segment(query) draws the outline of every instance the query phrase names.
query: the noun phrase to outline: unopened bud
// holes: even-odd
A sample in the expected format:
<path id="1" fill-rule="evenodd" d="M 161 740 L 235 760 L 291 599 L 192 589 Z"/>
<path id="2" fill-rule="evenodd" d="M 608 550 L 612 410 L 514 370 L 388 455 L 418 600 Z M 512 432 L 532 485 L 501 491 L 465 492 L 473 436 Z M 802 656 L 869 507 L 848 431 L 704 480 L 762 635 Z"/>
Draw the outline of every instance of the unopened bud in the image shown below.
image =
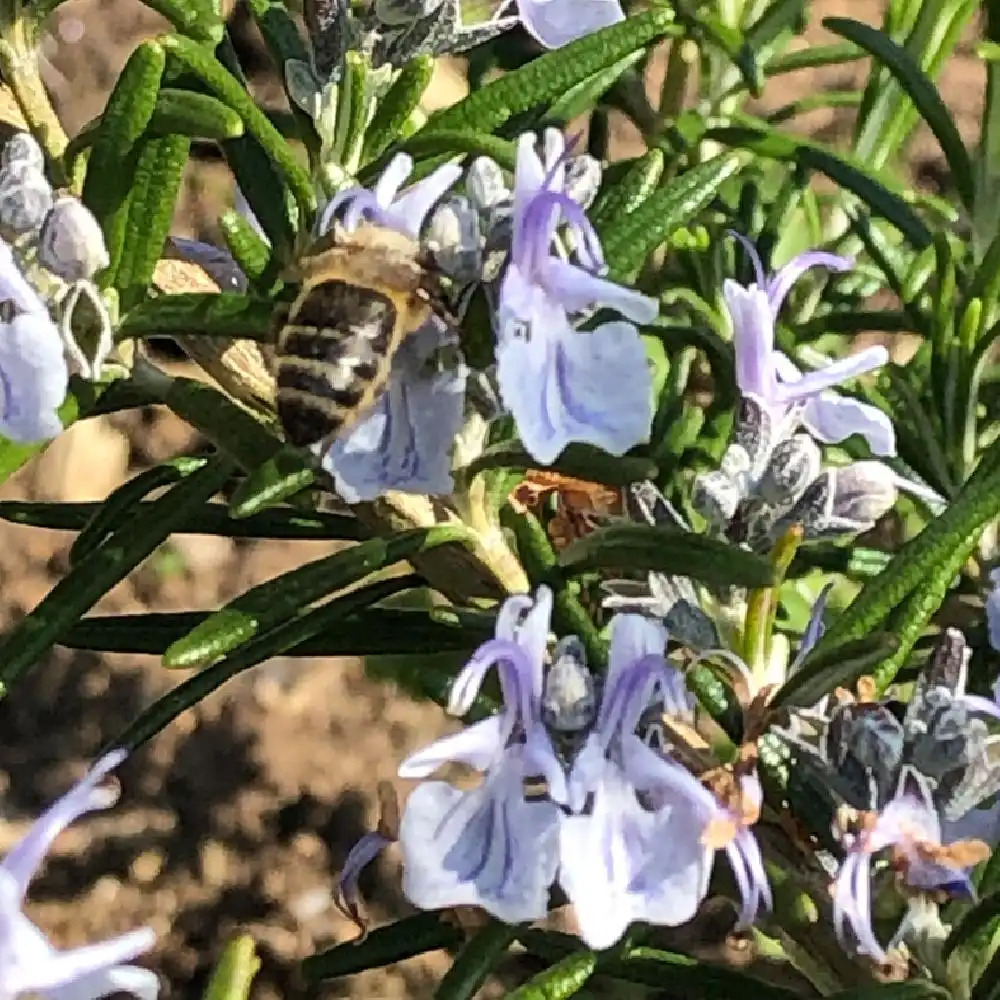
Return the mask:
<path id="1" fill-rule="evenodd" d="M 53 192 L 47 179 L 40 169 L 26 161 L 16 161 L 3 167 L 0 171 L 0 224 L 18 234 L 37 232 L 41 227 L 53 204 Z"/>
<path id="2" fill-rule="evenodd" d="M 97 272 L 108 266 L 109 258 L 100 226 L 90 211 L 78 200 L 70 196 L 64 196 L 57 199 L 43 225 L 39 240 L 38 260 L 46 269 L 70 282 L 90 278 Z"/>
<path id="3" fill-rule="evenodd" d="M 501 167 L 491 157 L 479 156 L 470 166 L 466 180 L 466 191 L 473 206 L 484 215 L 489 215 L 511 198 L 511 192 L 506 183 Z"/>
<path id="4" fill-rule="evenodd" d="M 584 154 L 570 158 L 567 164 L 565 180 L 565 193 L 583 208 L 589 208 L 596 198 L 602 179 L 602 167 L 599 161 L 590 155 Z"/>
<path id="5" fill-rule="evenodd" d="M 393 27 L 400 27 L 413 23 L 431 15 L 445 0 L 375 0 L 374 11 L 377 19 L 384 24 Z"/>
<path id="6" fill-rule="evenodd" d="M 482 240 L 478 214 L 467 197 L 460 195 L 451 195 L 440 202 L 434 210 L 425 232 L 425 241 L 441 271 L 460 282 L 467 282 L 479 278 L 482 272 Z"/>
<path id="7" fill-rule="evenodd" d="M 717 471 L 700 475 L 695 479 L 692 492 L 692 503 L 696 510 L 715 526 L 721 528 L 727 527 L 735 512 L 741 498 L 737 485 L 722 473 Z"/>
<path id="8" fill-rule="evenodd" d="M 837 519 L 865 526 L 856 530 L 867 530 L 895 505 L 898 496 L 895 473 L 879 461 L 864 461 L 833 470 L 834 488 L 832 503 L 832 514 Z"/>
<path id="9" fill-rule="evenodd" d="M 25 164 L 40 172 L 44 170 L 44 155 L 42 149 L 32 135 L 26 132 L 17 132 L 4 144 L 0 154 L 0 169 L 5 170 L 15 164 Z"/>
<path id="10" fill-rule="evenodd" d="M 808 434 L 796 434 L 777 445 L 772 454 L 764 475 L 758 485 L 758 493 L 768 503 L 778 507 L 790 506 L 798 499 L 806 488 L 820 473 L 822 458 L 819 448 Z"/>
<path id="11" fill-rule="evenodd" d="M 594 679 L 587 666 L 584 648 L 578 637 L 570 636 L 560 640 L 553 651 L 553 661 L 546 674 L 541 704 L 542 719 L 549 728 L 557 732 L 578 733 L 589 727 L 597 716 L 597 697 Z"/>

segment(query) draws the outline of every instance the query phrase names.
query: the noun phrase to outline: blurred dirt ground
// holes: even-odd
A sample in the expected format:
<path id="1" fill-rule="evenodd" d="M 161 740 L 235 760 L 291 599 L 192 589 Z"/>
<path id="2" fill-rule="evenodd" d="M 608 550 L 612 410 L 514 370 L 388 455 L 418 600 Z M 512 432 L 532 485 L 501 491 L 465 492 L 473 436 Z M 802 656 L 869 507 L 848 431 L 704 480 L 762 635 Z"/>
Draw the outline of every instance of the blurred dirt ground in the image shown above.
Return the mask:
<path id="1" fill-rule="evenodd" d="M 378 780 L 392 778 L 399 758 L 443 732 L 448 724 L 437 708 L 416 705 L 367 679 L 359 662 L 278 659 L 239 678 L 168 729 L 121 769 L 122 799 L 117 809 L 78 823 L 59 840 L 48 864 L 32 886 L 30 913 L 61 945 L 77 945 L 148 922 L 160 937 L 149 963 L 163 975 L 165 998 L 195 998 L 223 944 L 238 931 L 254 935 L 263 960 L 254 997 L 304 996 L 294 974 L 297 960 L 354 933 L 332 906 L 331 885 L 350 845 L 375 822 L 373 793 Z M 176 681 L 151 658 L 100 657 L 59 651 L 37 666 L 0 710 L 0 850 L 6 850 L 41 808 L 66 789 L 99 748 Z M 2 499 L 97 500 L 135 473 L 197 445 L 191 432 L 171 415 L 152 411 L 92 421 L 76 427 L 0 490 Z M 99 611 L 185 610 L 218 606 L 240 592 L 328 550 L 319 543 L 245 542 L 185 535 L 161 550 L 102 602 Z M 161 29 L 164 23 L 135 0 L 69 0 L 59 8 L 44 47 L 49 81 L 71 136 L 99 112 L 109 88 L 136 41 Z M 66 571 L 69 535 L 5 524 L 0 527 L 0 627 L 31 609 Z M 428 996 L 447 959 L 441 954 L 322 987 L 317 996 L 381 999 Z M 212 239 L 219 210 L 232 200 L 226 168 L 208 159 L 190 169 L 176 219 L 176 233 Z M 966 48 L 944 71 L 943 88 L 967 140 L 974 136 L 983 87 L 981 70 Z M 865 63 L 787 76 L 763 100 L 772 107 L 820 89 L 845 89 L 861 79 Z M 376 921 L 408 911 L 399 891 L 397 859 L 387 855 L 362 879 Z M 823 41 L 822 16 L 837 14 L 878 22 L 882 3 L 864 0 L 814 2 L 809 41 Z M 910 166 L 920 180 L 934 186 L 945 173 L 932 139 L 922 133 L 911 148 Z M 852 111 L 816 112 L 801 120 L 810 131 L 830 139 L 846 134 Z M 446 103 L 463 89 L 459 64 L 443 67 L 435 83 L 434 102 Z M 262 55 L 256 66 L 261 93 L 276 93 Z M 234 16 L 247 45 L 253 40 L 238 9 Z M 631 143 L 627 130 L 618 131 L 622 149 Z"/>

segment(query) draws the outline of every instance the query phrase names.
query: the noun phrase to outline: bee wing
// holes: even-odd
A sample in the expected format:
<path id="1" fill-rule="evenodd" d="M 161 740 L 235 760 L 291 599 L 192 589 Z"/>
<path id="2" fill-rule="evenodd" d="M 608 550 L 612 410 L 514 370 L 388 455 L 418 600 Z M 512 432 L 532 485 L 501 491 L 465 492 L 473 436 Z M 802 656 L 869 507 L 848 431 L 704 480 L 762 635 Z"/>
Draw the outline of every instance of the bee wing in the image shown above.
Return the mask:
<path id="1" fill-rule="evenodd" d="M 944 817 L 948 820 L 958 819 L 987 799 L 1000 792 L 1000 736 L 994 736 L 987 739 L 983 750 L 968 766 L 962 779 L 952 791 L 943 805 Z"/>

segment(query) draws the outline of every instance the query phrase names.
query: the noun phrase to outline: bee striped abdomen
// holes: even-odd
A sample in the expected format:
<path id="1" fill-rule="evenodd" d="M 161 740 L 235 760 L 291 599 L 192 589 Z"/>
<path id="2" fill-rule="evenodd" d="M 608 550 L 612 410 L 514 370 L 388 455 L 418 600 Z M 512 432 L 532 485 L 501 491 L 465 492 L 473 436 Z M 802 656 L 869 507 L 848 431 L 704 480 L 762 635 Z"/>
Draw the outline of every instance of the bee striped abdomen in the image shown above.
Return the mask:
<path id="1" fill-rule="evenodd" d="M 371 407 L 385 389 L 397 338 L 398 313 L 391 299 L 375 290 L 332 279 L 309 287 L 294 305 L 278 342 L 277 400 L 279 416 L 290 443 L 304 447 L 337 435 Z"/>

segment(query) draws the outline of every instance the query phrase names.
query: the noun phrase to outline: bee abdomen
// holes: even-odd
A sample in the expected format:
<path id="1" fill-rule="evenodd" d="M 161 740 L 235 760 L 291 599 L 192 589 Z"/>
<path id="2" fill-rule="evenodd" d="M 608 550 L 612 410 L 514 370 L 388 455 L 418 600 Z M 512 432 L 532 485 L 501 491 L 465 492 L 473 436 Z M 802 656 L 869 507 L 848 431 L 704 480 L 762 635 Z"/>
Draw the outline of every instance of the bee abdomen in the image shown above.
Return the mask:
<path id="1" fill-rule="evenodd" d="M 314 287 L 295 307 L 280 337 L 277 382 L 278 414 L 290 443 L 304 447 L 335 436 L 361 416 L 382 395 L 389 376 L 397 313 L 391 301 L 373 290 L 355 288 L 338 281 L 328 281 Z"/>

